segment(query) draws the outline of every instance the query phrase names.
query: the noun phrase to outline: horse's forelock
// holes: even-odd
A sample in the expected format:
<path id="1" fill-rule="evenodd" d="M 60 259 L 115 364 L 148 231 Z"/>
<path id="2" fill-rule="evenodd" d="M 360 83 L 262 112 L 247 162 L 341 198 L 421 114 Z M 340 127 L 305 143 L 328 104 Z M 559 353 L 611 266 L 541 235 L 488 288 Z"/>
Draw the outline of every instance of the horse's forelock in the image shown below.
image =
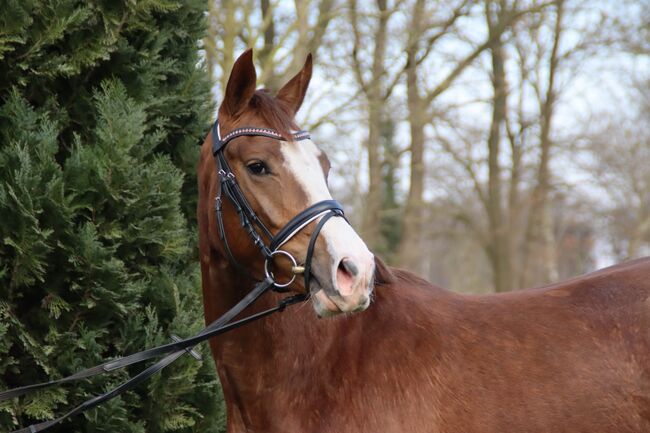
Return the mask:
<path id="1" fill-rule="evenodd" d="M 261 89 L 256 91 L 250 102 L 250 107 L 254 110 L 257 115 L 261 116 L 270 127 L 282 135 L 286 140 L 291 141 L 293 137 L 291 131 L 297 129 L 293 116 L 283 102 L 274 97 L 265 89 Z"/>

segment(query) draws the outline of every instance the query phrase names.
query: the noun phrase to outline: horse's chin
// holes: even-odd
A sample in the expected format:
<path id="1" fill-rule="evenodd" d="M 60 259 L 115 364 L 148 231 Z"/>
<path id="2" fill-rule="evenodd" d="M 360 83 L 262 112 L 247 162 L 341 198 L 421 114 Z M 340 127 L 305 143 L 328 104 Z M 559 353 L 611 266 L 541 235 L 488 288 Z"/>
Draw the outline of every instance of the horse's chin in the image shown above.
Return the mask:
<path id="1" fill-rule="evenodd" d="M 370 296 L 366 297 L 362 302 L 351 304 L 339 296 L 332 296 L 328 295 L 326 290 L 322 289 L 320 285 L 316 282 L 311 283 L 311 295 L 312 305 L 318 317 L 323 318 L 331 317 L 346 313 L 354 313 L 366 310 L 370 304 Z"/>
<path id="2" fill-rule="evenodd" d="M 335 316 L 344 313 L 321 288 L 317 291 L 312 293 L 311 300 L 312 298 L 312 305 L 317 315 L 321 318 L 325 318 Z"/>

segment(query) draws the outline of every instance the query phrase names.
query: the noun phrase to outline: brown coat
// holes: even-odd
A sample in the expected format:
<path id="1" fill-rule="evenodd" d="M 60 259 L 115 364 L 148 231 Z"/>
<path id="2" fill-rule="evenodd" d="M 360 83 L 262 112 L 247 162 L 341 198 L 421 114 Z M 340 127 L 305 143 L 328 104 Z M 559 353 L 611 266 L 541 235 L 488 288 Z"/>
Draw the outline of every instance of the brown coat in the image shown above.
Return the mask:
<path id="1" fill-rule="evenodd" d="M 320 320 L 306 303 L 211 341 L 228 408 L 229 432 L 432 432 L 441 433 L 572 432 L 599 433 L 650 432 L 650 259 L 643 259 L 609 268 L 549 287 L 485 296 L 466 296 L 443 290 L 409 273 L 379 266 L 374 302 L 366 312 Z M 206 322 L 213 321 L 250 289 L 252 282 L 239 275 L 217 251 L 217 238 L 212 205 L 216 187 L 215 168 L 207 138 L 199 168 L 200 192 L 198 209 Z M 267 295 L 254 310 L 274 305 L 280 295 Z"/>
<path id="2" fill-rule="evenodd" d="M 650 259 L 641 259 L 547 287 L 489 296 L 466 296 L 443 290 L 409 273 L 388 269 L 377 260 L 375 300 L 365 312 L 319 320 L 307 303 L 213 339 L 211 346 L 225 395 L 229 432 L 384 433 L 650 433 Z M 202 279 L 206 322 L 212 322 L 246 294 L 254 283 L 237 272 L 225 257 L 215 222 L 214 201 L 218 187 L 215 164 L 210 150 L 212 138 L 209 134 L 203 146 L 198 170 L 199 188 L 198 216 Z M 226 131 L 239 124 L 272 127 L 279 131 L 293 128 L 293 118 L 304 97 L 311 72 L 310 57 L 302 71 L 281 90 L 276 99 L 255 90 L 255 73 L 250 50 L 235 62 L 219 117 Z M 245 175 L 243 151 L 277 161 L 280 144 L 251 138 L 228 148 L 235 172 L 255 210 L 278 228 L 306 206 L 289 174 L 278 170 L 275 179 L 282 187 L 274 187 L 272 182 L 255 182 Z M 224 202 L 224 223 L 232 249 L 248 268 L 259 272 L 262 264 L 260 254 L 242 230 L 232 206 Z M 281 295 L 267 294 L 251 310 L 274 306 Z M 309 235 L 305 233 L 293 243 L 296 252 L 304 251 Z"/>

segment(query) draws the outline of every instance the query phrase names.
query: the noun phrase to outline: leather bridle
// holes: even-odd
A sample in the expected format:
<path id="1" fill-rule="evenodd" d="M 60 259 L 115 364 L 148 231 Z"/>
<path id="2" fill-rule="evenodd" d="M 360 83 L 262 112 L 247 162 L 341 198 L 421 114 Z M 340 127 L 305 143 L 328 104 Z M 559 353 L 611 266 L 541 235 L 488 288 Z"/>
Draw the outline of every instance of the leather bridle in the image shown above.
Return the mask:
<path id="1" fill-rule="evenodd" d="M 283 291 L 295 281 L 296 275 L 303 274 L 305 290 L 308 296 L 310 290 L 311 264 L 316 240 L 324 224 L 332 217 L 336 216 L 345 218 L 341 205 L 336 200 L 325 200 L 317 202 L 296 215 L 281 229 L 274 236 L 251 207 L 239 185 L 225 155 L 225 148 L 229 142 L 243 136 L 260 136 L 282 141 L 287 141 L 280 133 L 272 129 L 257 127 L 242 127 L 234 129 L 222 137 L 218 118 L 212 129 L 213 145 L 212 151 L 216 162 L 220 184 L 220 189 L 215 201 L 215 209 L 220 238 L 229 259 L 236 267 L 250 276 L 251 274 L 234 256 L 228 242 L 223 222 L 222 195 L 226 196 L 233 205 L 239 217 L 241 225 L 265 258 L 264 270 L 265 276 L 274 280 L 274 290 Z M 323 217 L 312 232 L 303 265 L 299 266 L 297 261 L 289 252 L 279 249 L 302 230 L 320 217 Z M 292 278 L 287 282 L 281 283 L 276 281 L 269 267 L 274 258 L 279 255 L 288 258 L 292 265 Z M 308 131 L 297 131 L 292 134 L 292 141 L 302 141 L 310 138 Z M 263 239 L 268 239 L 268 246 Z"/>
<path id="2" fill-rule="evenodd" d="M 220 182 L 220 190 L 216 198 L 215 209 L 220 239 L 229 258 L 235 266 L 250 275 L 250 271 L 238 262 L 231 250 L 225 234 L 222 211 L 222 194 L 228 198 L 236 210 L 242 226 L 265 258 L 264 271 L 265 277 L 256 283 L 251 291 L 234 306 L 196 335 L 185 339 L 172 336 L 173 342 L 109 361 L 63 378 L 16 388 L 0 392 L 0 402 L 48 387 L 72 382 L 111 372 L 158 357 L 162 358 L 115 388 L 89 399 L 58 418 L 42 422 L 17 430 L 11 433 L 34 433 L 43 431 L 69 418 L 101 404 L 139 385 L 186 353 L 200 360 L 200 356 L 193 350 L 194 346 L 203 341 L 274 313 L 283 311 L 287 306 L 306 300 L 309 296 L 311 273 L 311 263 L 317 238 L 325 223 L 331 218 L 336 216 L 345 218 L 340 204 L 334 200 L 323 200 L 310 206 L 295 216 L 281 229 L 274 236 L 250 206 L 237 182 L 224 154 L 224 149 L 230 141 L 243 136 L 260 136 L 286 141 L 277 131 L 265 128 L 247 127 L 234 129 L 222 138 L 217 120 L 213 127 L 213 154 L 216 160 Z M 269 290 L 283 291 L 294 282 L 296 275 L 303 273 L 305 292 L 281 299 L 276 306 L 235 321 L 235 317 Z M 319 219 L 309 241 L 303 266 L 299 266 L 295 258 L 289 252 L 279 249 L 311 223 Z M 276 255 L 284 255 L 292 262 L 292 277 L 289 282 L 278 283 L 269 267 Z M 310 135 L 303 130 L 293 134 L 293 142 L 308 139 Z"/>

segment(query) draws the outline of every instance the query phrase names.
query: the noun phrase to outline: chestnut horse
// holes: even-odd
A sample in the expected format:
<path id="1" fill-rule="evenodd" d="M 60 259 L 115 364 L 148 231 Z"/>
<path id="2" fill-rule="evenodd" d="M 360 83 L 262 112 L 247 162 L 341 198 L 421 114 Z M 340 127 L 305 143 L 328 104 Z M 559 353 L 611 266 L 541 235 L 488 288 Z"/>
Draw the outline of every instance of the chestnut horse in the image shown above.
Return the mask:
<path id="1" fill-rule="evenodd" d="M 315 244 L 311 298 L 316 314 L 304 304 L 213 339 L 211 347 L 223 388 L 228 414 L 228 432 L 295 432 L 419 432 L 464 433 L 650 432 L 650 260 L 638 260 L 547 287 L 488 296 L 466 296 L 441 289 L 410 273 L 386 267 L 373 256 L 342 217 L 327 220 Z M 330 198 L 326 183 L 329 166 L 326 156 L 310 141 L 291 141 L 295 114 L 303 100 L 311 75 L 311 61 L 274 96 L 256 88 L 256 76 L 250 50 L 236 60 L 218 113 L 221 134 L 246 125 L 277 130 L 285 140 L 257 136 L 236 138 L 223 150 L 236 179 L 253 210 L 271 231 L 277 231 L 292 217 L 315 202 Z M 199 189 L 198 213 L 202 278 L 206 322 L 214 320 L 248 292 L 255 281 L 231 263 L 219 235 L 213 202 L 220 189 L 210 133 L 202 148 L 198 169 Z M 263 275 L 263 257 L 242 228 L 232 203 L 223 199 L 223 226 L 234 258 L 252 274 Z M 282 248 L 304 261 L 314 221 Z M 258 301 L 253 310 L 274 306 L 281 295 L 269 292 Z M 306 289 L 300 280 L 289 287 L 298 294 Z M 290 275 L 278 259 L 278 275 Z M 374 291 L 372 303 L 368 306 L 369 294 Z M 356 314 L 337 314 L 365 309 Z"/>

